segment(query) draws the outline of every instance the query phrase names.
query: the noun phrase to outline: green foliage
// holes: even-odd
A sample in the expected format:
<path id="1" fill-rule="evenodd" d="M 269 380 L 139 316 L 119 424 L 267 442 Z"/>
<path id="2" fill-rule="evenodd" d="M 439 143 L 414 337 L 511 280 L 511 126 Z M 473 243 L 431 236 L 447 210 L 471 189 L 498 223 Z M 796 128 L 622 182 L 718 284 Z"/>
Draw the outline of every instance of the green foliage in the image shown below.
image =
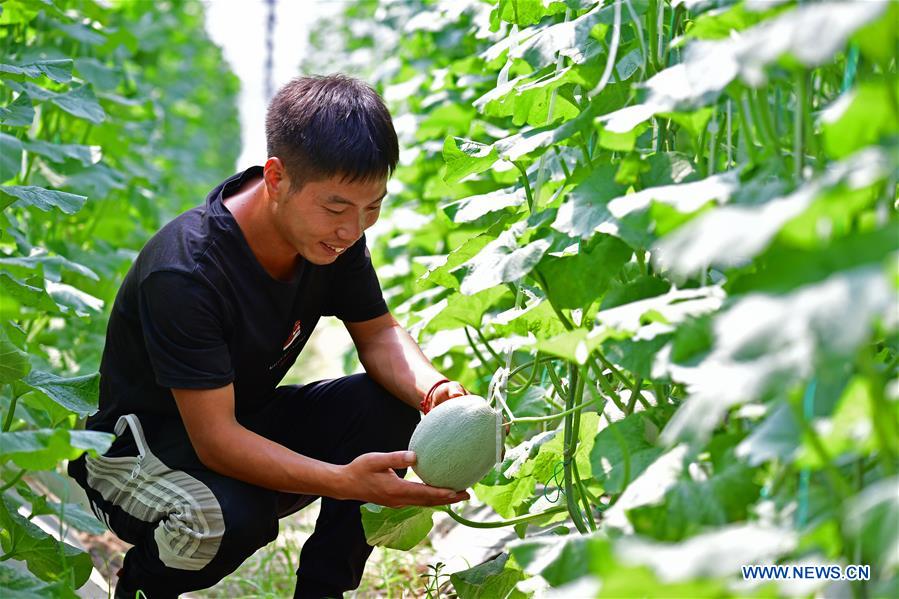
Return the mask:
<path id="1" fill-rule="evenodd" d="M 0 595 L 71 597 L 90 575 L 90 556 L 47 535 L 16 512 L 20 502 L 28 515 L 56 514 L 65 525 L 96 533 L 104 527 L 76 504 L 60 504 L 30 490 L 30 471 L 58 468 L 86 451 L 96 454 L 107 450 L 113 435 L 78 430 L 79 420 L 97 409 L 98 373 L 108 308 L 136 251 L 161 224 L 188 207 L 201 202 L 211 183 L 231 173 L 240 139 L 235 102 L 238 84 L 204 31 L 202 4 L 189 0 L 105 3 L 92 0 L 9 0 L 0 5 L 0 42 L 4 49 L 0 73 L 0 409 L 0 466 L 3 482 L 2 559 L 24 560 L 35 579 L 0 563 Z"/>
<path id="2" fill-rule="evenodd" d="M 899 170 L 896 5 L 882 2 L 695 2 L 634 0 L 617 2 L 361 3 L 319 32 L 306 71 L 334 71 L 355 50 L 379 68 L 365 71 L 357 53 L 346 67 L 375 81 L 391 104 L 406 153 L 390 192 L 397 217 L 372 248 L 376 262 L 391 264 L 400 245 L 409 255 L 409 269 L 391 271 L 381 284 L 438 366 L 483 396 L 491 381 L 510 405 L 512 426 L 506 458 L 474 490 L 524 538 L 508 560 L 496 560 L 451 576 L 460 596 L 503 596 L 486 582 L 538 575 L 569 596 L 716 596 L 769 591 L 733 587 L 740 565 L 770 560 L 792 563 L 822 555 L 843 563 L 879 563 L 871 581 L 852 583 L 854 595 L 876 594 L 899 586 L 899 567 L 886 543 L 895 536 L 895 512 L 885 498 L 899 468 L 897 270 L 899 254 L 896 175 Z M 561 524 L 580 533 L 538 540 L 527 535 Z"/>
<path id="3" fill-rule="evenodd" d="M 430 531 L 433 525 L 432 517 L 433 509 L 408 508 L 390 509 L 374 504 L 367 503 L 362 506 L 363 524 L 366 536 L 371 543 L 394 549 L 408 550 L 422 541 Z"/>

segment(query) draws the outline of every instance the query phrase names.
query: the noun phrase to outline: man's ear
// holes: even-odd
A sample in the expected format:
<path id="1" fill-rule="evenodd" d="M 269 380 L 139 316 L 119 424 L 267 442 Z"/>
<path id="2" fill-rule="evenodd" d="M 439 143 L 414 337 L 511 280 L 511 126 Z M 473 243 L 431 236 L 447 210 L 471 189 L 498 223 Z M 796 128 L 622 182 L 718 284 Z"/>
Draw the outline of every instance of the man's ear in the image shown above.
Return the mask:
<path id="1" fill-rule="evenodd" d="M 270 198 L 276 202 L 279 202 L 288 195 L 288 191 L 290 186 L 290 181 L 287 175 L 283 162 L 277 157 L 269 157 L 264 166 L 263 177 L 267 193 Z"/>

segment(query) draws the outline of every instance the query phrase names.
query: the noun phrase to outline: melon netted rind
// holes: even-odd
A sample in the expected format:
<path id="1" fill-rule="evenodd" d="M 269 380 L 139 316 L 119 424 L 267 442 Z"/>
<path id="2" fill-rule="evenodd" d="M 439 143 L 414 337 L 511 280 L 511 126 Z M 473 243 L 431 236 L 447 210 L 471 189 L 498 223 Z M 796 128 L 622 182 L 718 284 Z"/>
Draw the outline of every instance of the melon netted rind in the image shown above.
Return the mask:
<path id="1" fill-rule="evenodd" d="M 416 453 L 417 461 L 412 470 L 428 485 L 461 491 L 481 480 L 495 465 L 497 453 L 497 438 L 502 443 L 502 432 L 497 436 L 497 414 L 484 399 L 478 396 L 464 396 L 446 401 L 433 409 L 420 421 L 411 438 L 409 448 Z"/>

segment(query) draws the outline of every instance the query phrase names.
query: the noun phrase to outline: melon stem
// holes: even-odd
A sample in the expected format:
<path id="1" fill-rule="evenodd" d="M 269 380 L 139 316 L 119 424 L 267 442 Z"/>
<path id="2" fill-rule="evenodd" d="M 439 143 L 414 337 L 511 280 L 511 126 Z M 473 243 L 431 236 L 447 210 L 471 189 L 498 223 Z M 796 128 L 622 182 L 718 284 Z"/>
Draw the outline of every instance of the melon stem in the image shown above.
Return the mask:
<path id="1" fill-rule="evenodd" d="M 493 528 L 499 528 L 518 524 L 541 518 L 545 516 L 567 511 L 567 506 L 557 506 L 535 514 L 530 514 L 506 520 L 485 522 L 478 522 L 467 519 L 453 511 L 450 507 L 442 506 L 437 509 L 448 514 L 452 519 L 461 524 L 474 528 L 482 528 L 486 529 Z"/>
<path id="2" fill-rule="evenodd" d="M 588 400 L 578 405 L 559 413 L 546 416 L 532 417 L 527 417 L 515 418 L 503 423 L 504 426 L 508 425 L 524 423 L 531 423 L 549 421 L 563 417 L 569 414 L 573 413 L 593 404 L 593 400 Z"/>

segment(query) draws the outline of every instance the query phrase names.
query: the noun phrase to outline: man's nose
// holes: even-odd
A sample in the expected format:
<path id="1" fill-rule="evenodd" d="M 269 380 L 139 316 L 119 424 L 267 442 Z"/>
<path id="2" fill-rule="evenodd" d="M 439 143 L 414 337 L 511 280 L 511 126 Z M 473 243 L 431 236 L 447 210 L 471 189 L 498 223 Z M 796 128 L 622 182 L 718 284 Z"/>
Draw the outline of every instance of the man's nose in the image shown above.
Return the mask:
<path id="1" fill-rule="evenodd" d="M 340 225 L 337 230 L 338 238 L 343 241 L 353 241 L 357 239 L 361 236 L 363 225 L 361 221 L 361 217 L 351 217 Z"/>

